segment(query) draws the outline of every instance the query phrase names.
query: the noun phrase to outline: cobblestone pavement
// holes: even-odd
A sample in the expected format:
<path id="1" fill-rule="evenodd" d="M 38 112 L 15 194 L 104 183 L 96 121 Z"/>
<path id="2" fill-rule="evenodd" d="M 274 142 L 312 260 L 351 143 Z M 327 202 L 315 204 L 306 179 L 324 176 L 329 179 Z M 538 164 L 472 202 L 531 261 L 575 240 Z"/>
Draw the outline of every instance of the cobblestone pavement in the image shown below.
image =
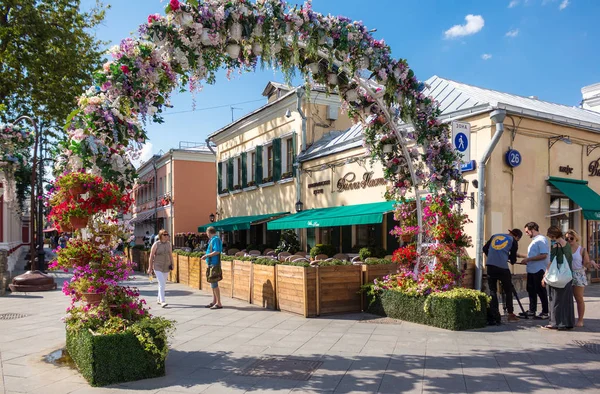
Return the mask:
<path id="1" fill-rule="evenodd" d="M 153 307 L 153 313 L 177 320 L 177 330 L 172 340 L 165 377 L 94 389 L 74 370 L 45 363 L 44 356 L 65 346 L 64 326 L 61 320 L 69 300 L 59 291 L 10 294 L 0 299 L 0 315 L 14 313 L 17 319 L 0 321 L 0 392 L 63 393 L 288 393 L 414 393 L 436 392 L 453 393 L 536 393 L 557 392 L 600 393 L 600 284 L 589 286 L 586 290 L 587 314 L 586 327 L 569 332 L 546 331 L 538 328 L 543 321 L 528 320 L 479 330 L 455 332 L 363 314 L 356 314 L 307 319 L 291 314 L 263 309 L 239 300 L 224 298 L 224 310 L 210 310 L 202 307 L 212 299 L 208 294 L 177 284 L 168 284 L 167 299 L 169 306 L 163 310 L 151 303 L 156 298 L 156 283 L 150 284 L 145 276 L 138 275 L 129 283 L 138 287 Z M 58 283 L 66 279 L 66 274 L 57 274 Z"/>

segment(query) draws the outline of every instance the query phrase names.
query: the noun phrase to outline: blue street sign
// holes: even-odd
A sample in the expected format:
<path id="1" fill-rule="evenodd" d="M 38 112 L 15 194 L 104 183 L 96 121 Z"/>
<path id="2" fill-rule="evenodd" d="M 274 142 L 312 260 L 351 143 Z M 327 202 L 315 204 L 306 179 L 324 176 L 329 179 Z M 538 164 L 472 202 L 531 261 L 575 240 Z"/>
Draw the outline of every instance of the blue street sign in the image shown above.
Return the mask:
<path id="1" fill-rule="evenodd" d="M 466 163 L 461 163 L 461 164 L 460 168 L 461 172 L 465 172 L 472 171 L 476 169 L 476 161 L 474 160 L 472 160 Z"/>
<path id="2" fill-rule="evenodd" d="M 505 157 L 505 161 L 508 166 L 513 167 L 517 167 L 521 164 L 522 160 L 522 156 L 521 156 L 520 152 L 514 149 L 510 149 L 506 152 Z"/>
<path id="3" fill-rule="evenodd" d="M 460 132 L 457 132 L 455 136 L 454 144 L 456 148 L 460 153 L 465 152 L 468 148 L 468 146 L 469 142 L 467 137 L 464 133 Z"/>

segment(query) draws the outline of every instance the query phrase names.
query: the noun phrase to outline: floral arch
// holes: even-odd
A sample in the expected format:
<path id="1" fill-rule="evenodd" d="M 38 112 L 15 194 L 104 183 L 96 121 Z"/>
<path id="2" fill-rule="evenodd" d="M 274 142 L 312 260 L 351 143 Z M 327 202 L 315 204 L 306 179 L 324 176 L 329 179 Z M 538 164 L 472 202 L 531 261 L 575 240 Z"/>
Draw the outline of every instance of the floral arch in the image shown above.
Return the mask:
<path id="1" fill-rule="evenodd" d="M 362 23 L 352 21 L 344 17 L 325 16 L 312 10 L 310 0 L 301 6 L 290 7 L 283 0 L 214 0 L 181 2 L 172 0 L 166 8 L 166 17 L 154 13 L 139 29 L 139 37 L 126 39 L 110 50 L 113 60 L 107 62 L 95 75 L 95 84 L 80 97 L 77 108 L 67 119 L 68 140 L 58 161 L 58 168 L 71 171 L 86 169 L 126 188 L 131 187 L 135 177 L 135 170 L 131 163 L 147 137 L 143 127 L 146 121 L 162 122 L 161 114 L 169 102 L 169 93 L 178 87 L 198 90 L 203 82 L 211 84 L 215 82 L 215 74 L 221 67 L 231 71 L 249 72 L 260 66 L 277 67 L 289 78 L 298 70 L 307 84 L 316 83 L 324 85 L 330 91 L 338 90 L 350 117 L 364 125 L 364 142 L 373 159 L 383 163 L 385 177 L 389 182 L 388 199 L 405 200 L 407 195 L 422 190 L 443 195 L 451 203 L 463 198 L 458 186 L 462 179 L 457 163 L 459 159 L 452 149 L 447 126 L 437 120 L 439 112 L 436 104 L 422 93 L 423 87 L 405 61 L 392 59 L 390 49 L 383 40 L 376 40 Z M 421 199 L 416 198 L 419 228 L 422 228 Z M 419 230 L 418 247 L 423 239 Z M 400 125 L 412 125 L 410 129 Z"/>

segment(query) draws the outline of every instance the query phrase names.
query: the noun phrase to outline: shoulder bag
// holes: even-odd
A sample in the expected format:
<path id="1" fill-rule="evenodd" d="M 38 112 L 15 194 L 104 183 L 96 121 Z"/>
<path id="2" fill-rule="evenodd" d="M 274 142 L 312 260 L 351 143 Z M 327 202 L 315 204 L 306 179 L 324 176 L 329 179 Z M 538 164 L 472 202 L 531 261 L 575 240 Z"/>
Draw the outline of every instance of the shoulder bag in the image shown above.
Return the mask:
<path id="1" fill-rule="evenodd" d="M 550 286 L 557 288 L 564 288 L 573 279 L 572 272 L 570 268 L 568 263 L 565 258 L 564 253 L 562 246 L 561 247 L 562 253 L 560 257 L 561 262 L 558 262 L 558 251 L 553 259 L 551 264 L 544 276 L 545 282 Z"/>
<path id="2" fill-rule="evenodd" d="M 212 283 L 218 282 L 222 280 L 223 279 L 221 265 L 221 256 L 220 252 L 217 256 L 217 264 L 213 265 L 208 264 L 208 258 L 207 261 L 207 265 L 206 274 L 207 282 Z"/>

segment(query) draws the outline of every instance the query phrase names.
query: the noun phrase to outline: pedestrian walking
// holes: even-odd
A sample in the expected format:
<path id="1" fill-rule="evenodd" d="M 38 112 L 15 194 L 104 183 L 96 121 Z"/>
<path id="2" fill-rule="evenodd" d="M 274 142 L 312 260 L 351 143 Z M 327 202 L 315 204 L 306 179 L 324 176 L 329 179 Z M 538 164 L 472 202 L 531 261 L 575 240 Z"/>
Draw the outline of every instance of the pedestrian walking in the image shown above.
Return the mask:
<path id="1" fill-rule="evenodd" d="M 223 250 L 223 246 L 221 240 L 217 235 L 216 229 L 212 226 L 207 229 L 207 233 L 210 239 L 209 240 L 206 254 L 201 258 L 207 262 L 208 268 L 206 273 L 208 282 L 211 283 L 211 288 L 213 292 L 213 301 L 206 306 L 206 308 L 215 309 L 222 309 L 222 305 L 220 297 L 220 290 L 217 283 L 222 279 L 222 274 L 220 258 Z"/>
<path id="2" fill-rule="evenodd" d="M 586 273 L 586 268 L 589 269 L 593 268 L 598 269 L 598 264 L 591 260 L 588 251 L 580 245 L 580 236 L 575 230 L 571 229 L 566 232 L 566 240 L 571 248 L 573 258 L 572 262 L 573 284 L 573 292 L 577 307 L 577 314 L 578 318 L 575 327 L 584 327 L 584 322 L 583 320 L 585 312 L 584 291 L 586 286 L 588 285 Z"/>
<path id="3" fill-rule="evenodd" d="M 528 248 L 527 256 L 518 254 L 518 257 L 524 257 L 519 264 L 526 264 L 527 280 L 527 290 L 529 298 L 529 310 L 524 313 L 518 314 L 523 317 L 532 317 L 542 319 L 548 319 L 548 297 L 546 288 L 542 286 L 542 280 L 546 269 L 550 261 L 549 258 L 550 250 L 548 242 L 545 236 L 540 233 L 538 224 L 534 222 L 528 222 L 524 228 L 525 232 L 532 240 Z M 537 300 L 538 296 L 540 300 L 542 310 L 539 315 L 536 315 L 537 309 Z"/>
<path id="4" fill-rule="evenodd" d="M 549 324 L 541 327 L 548 329 L 568 330 L 573 328 L 575 323 L 572 280 L 569 280 L 564 287 L 560 288 L 552 285 L 548 282 L 549 303 L 550 313 L 549 320 Z M 571 248 L 564 238 L 561 230 L 557 226 L 553 226 L 548 229 L 547 234 L 551 241 L 553 242 L 550 259 L 552 265 L 556 259 L 557 266 L 567 263 L 572 273 L 572 264 L 573 258 Z M 546 286 L 546 280 L 544 279 L 541 285 Z M 547 270 L 551 267 L 549 263 Z"/>
<path id="5" fill-rule="evenodd" d="M 501 318 L 497 293 L 497 281 L 501 282 L 506 297 L 505 306 L 508 312 L 507 321 L 514 322 L 520 319 L 514 314 L 512 276 L 508 264 L 514 265 L 516 263 L 518 247 L 518 242 L 522 236 L 522 232 L 518 229 L 508 230 L 508 234 L 494 234 L 483 247 L 483 251 L 486 256 L 486 267 L 488 279 L 488 286 L 491 298 L 490 308 L 488 312 L 488 325 L 501 324 Z"/>
<path id="6" fill-rule="evenodd" d="M 166 280 L 169 272 L 173 265 L 172 254 L 172 249 L 168 232 L 162 228 L 158 235 L 158 241 L 153 244 L 150 253 L 148 274 L 150 274 L 154 271 L 158 284 L 158 296 L 157 303 L 163 308 L 167 306 L 165 298 L 165 294 Z"/>

